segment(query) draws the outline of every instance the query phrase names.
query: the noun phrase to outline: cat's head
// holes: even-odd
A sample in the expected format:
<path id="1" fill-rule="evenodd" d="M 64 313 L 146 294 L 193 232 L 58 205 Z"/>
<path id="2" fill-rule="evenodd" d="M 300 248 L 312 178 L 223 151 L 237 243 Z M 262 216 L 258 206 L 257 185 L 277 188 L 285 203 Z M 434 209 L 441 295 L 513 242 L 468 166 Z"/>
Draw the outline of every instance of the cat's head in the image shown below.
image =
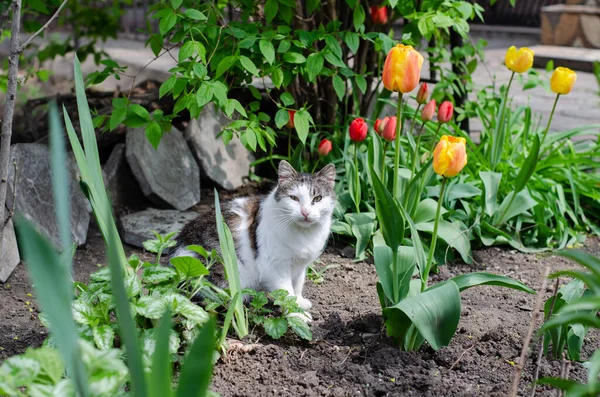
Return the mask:
<path id="1" fill-rule="evenodd" d="M 281 211 L 300 227 L 309 227 L 318 224 L 331 217 L 334 209 L 336 197 L 334 189 L 336 174 L 336 167 L 332 164 L 328 164 L 315 174 L 299 173 L 287 161 L 280 161 L 278 172 L 278 184 L 275 193 L 275 198 Z"/>

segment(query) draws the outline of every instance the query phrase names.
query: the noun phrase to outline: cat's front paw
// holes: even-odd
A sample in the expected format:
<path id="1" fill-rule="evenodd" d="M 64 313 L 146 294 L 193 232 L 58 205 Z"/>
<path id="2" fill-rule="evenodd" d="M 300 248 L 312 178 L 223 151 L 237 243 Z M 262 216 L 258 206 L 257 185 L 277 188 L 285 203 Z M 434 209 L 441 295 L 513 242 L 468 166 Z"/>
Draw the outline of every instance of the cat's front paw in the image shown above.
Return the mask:
<path id="1" fill-rule="evenodd" d="M 312 308 L 312 304 L 311 301 L 301 296 L 298 296 L 296 301 L 297 301 L 298 306 L 302 309 L 306 311 Z"/>

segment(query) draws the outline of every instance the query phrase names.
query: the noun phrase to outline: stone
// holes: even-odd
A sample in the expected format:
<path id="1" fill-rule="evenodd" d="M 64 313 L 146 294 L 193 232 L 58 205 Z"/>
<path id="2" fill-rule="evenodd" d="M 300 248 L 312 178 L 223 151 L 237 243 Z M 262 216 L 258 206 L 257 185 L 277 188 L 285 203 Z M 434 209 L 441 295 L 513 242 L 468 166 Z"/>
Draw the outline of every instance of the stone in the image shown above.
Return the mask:
<path id="1" fill-rule="evenodd" d="M 143 211 L 129 214 L 122 216 L 120 220 L 121 228 L 121 237 L 125 243 L 138 247 L 143 248 L 143 242 L 155 238 L 153 231 L 163 235 L 173 232 L 177 232 L 188 222 L 198 217 L 200 214 L 196 212 L 183 212 L 176 210 L 165 210 L 150 208 Z"/>
<path id="2" fill-rule="evenodd" d="M 182 211 L 189 209 L 200 201 L 200 175 L 199 168 L 181 132 L 173 127 L 170 132 L 164 134 L 157 150 L 154 149 L 146 137 L 144 128 L 130 129 L 127 134 L 126 143 L 126 157 L 133 174 L 139 183 L 143 194 L 155 204 L 160 207 L 173 208 Z"/>
<path id="3" fill-rule="evenodd" d="M 113 208 L 122 208 L 124 207 L 135 210 L 140 210 L 148 206 L 148 201 L 142 193 L 139 184 L 135 178 L 127 161 L 125 153 L 126 151 L 125 144 L 116 144 L 109 158 L 103 168 L 105 185 Z"/>
<path id="4" fill-rule="evenodd" d="M 11 158 L 17 163 L 17 177 L 15 182 L 15 169 L 12 165 L 9 170 L 9 176 L 7 196 L 7 207 L 12 208 L 13 196 L 16 196 L 15 212 L 21 213 L 27 219 L 37 226 L 38 230 L 47 237 L 56 247 L 60 247 L 60 240 L 58 227 L 56 222 L 50 164 L 50 155 L 47 145 L 34 143 L 16 144 L 11 147 Z M 91 209 L 89 203 L 81 191 L 79 183 L 79 171 L 75 159 L 69 154 L 68 162 L 70 197 L 71 204 L 70 227 L 72 241 L 78 245 L 83 245 L 86 241 Z"/>
<path id="5" fill-rule="evenodd" d="M 20 263 L 20 257 L 15 232 L 12 219 L 10 219 L 6 224 L 4 232 L 4 237 L 2 241 L 0 241 L 0 282 L 5 283 L 8 279 L 17 265 Z M 4 221 L 0 226 L 1 228 L 4 224 Z"/>
<path id="6" fill-rule="evenodd" d="M 226 146 L 219 134 L 229 121 L 222 114 L 216 114 L 214 107 L 210 104 L 205 106 L 197 120 L 191 120 L 185 132 L 185 137 L 202 170 L 202 175 L 213 181 L 221 187 L 230 190 L 236 189 L 243 185 L 250 169 L 250 165 L 254 160 L 253 155 L 242 144 L 239 139 L 234 138 Z"/>

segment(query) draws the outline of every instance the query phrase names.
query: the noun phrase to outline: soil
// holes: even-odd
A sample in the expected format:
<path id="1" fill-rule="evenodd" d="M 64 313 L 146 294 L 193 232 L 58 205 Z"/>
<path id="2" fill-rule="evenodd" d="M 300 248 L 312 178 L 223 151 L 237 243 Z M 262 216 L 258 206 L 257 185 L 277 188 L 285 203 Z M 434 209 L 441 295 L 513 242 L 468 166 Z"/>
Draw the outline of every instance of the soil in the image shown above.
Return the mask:
<path id="1" fill-rule="evenodd" d="M 352 261 L 352 249 L 329 247 L 316 266 L 335 265 L 324 273 L 325 282 L 317 285 L 307 280 L 306 295 L 314 304 L 312 312 L 314 340 L 309 343 L 289 334 L 277 342 L 256 331 L 248 352 L 232 351 L 215 368 L 212 390 L 224 396 L 503 396 L 508 393 L 526 332 L 530 323 L 535 296 L 496 287 L 479 287 L 470 289 L 462 293 L 462 315 L 457 333 L 450 345 L 436 352 L 425 346 L 417 352 L 401 352 L 386 335 L 383 327 L 375 286 L 377 278 L 372 263 Z M 24 352 L 26 348 L 40 346 L 48 334 L 37 319 L 38 307 L 24 266 L 20 265 L 0 291 L 0 362 L 12 355 Z M 440 267 L 440 273 L 431 277 L 434 283 L 475 269 L 511 276 L 536 289 L 540 288 L 542 275 L 546 266 L 556 270 L 574 266 L 561 258 L 521 253 L 501 248 L 489 248 L 475 252 L 478 265 L 451 264 Z M 96 228 L 92 226 L 86 245 L 77 251 L 74 261 L 74 274 L 77 281 L 87 281 L 89 274 L 97 270 L 100 263 L 105 263 L 103 241 Z M 537 345 L 534 340 L 522 378 L 519 395 L 524 395 L 532 378 Z M 539 376 L 556 376 L 560 375 L 561 361 L 543 358 Z M 600 346 L 600 334 L 595 332 L 587 336 L 583 357 L 587 357 Z M 587 371 L 578 363 L 572 363 L 570 374 L 572 379 L 585 380 Z M 599 240 L 589 238 L 585 248 L 594 253 L 600 252 Z M 129 254 L 136 253 L 148 260 L 151 256 L 133 247 L 126 247 Z M 538 388 L 538 396 L 553 395 L 549 389 Z M 551 296 L 553 287 L 548 285 L 545 297 Z"/>

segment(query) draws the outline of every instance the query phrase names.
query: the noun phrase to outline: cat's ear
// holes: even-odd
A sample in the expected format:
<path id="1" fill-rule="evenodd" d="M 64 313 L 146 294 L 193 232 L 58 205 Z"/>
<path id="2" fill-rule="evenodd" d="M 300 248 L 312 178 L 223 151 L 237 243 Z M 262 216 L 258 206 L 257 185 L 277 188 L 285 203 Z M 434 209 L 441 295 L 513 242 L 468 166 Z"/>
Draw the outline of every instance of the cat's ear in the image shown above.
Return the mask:
<path id="1" fill-rule="evenodd" d="M 336 169 L 334 164 L 330 163 L 321 169 L 316 175 L 316 177 L 325 180 L 331 184 L 333 186 L 335 182 L 336 176 Z"/>
<path id="2" fill-rule="evenodd" d="M 278 171 L 278 176 L 279 182 L 282 182 L 291 180 L 295 178 L 296 178 L 297 174 L 296 170 L 291 166 L 291 164 L 284 160 L 283 160 L 279 162 Z"/>

